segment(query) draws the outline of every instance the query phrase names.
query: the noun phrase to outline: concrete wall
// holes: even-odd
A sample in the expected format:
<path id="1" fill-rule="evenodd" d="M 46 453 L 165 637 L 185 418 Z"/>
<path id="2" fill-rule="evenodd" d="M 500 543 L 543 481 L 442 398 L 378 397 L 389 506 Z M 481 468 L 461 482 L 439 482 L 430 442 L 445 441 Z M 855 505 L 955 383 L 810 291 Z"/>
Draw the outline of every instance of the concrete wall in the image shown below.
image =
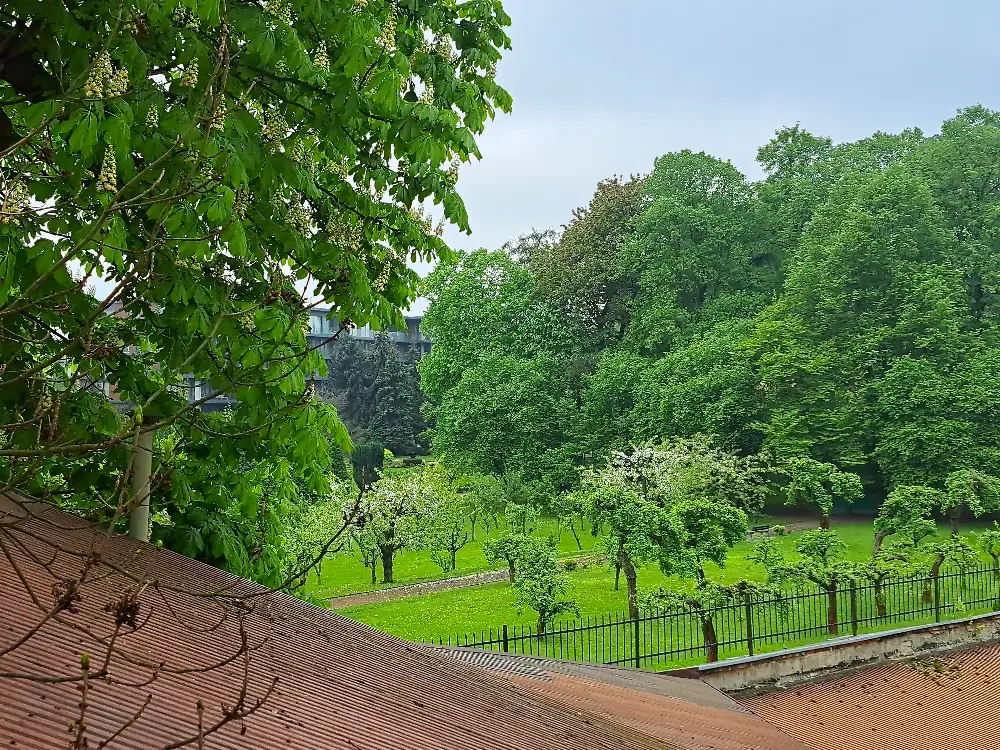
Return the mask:
<path id="1" fill-rule="evenodd" d="M 873 634 L 834 639 L 818 644 L 750 657 L 743 657 L 665 673 L 701 679 L 722 692 L 746 695 L 828 678 L 834 674 L 866 668 L 885 661 L 898 660 L 1000 641 L 1000 612 L 930 625 L 910 627 Z"/>

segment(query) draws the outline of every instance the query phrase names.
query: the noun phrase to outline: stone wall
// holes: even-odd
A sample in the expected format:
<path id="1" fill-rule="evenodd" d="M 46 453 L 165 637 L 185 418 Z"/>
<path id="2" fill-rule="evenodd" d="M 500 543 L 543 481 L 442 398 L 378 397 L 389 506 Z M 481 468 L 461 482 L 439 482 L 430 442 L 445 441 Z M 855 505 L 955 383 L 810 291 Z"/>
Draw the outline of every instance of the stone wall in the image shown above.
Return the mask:
<path id="1" fill-rule="evenodd" d="M 728 694 L 749 695 L 760 692 L 767 692 L 806 682 L 828 679 L 833 675 L 870 667 L 886 661 L 901 660 L 960 649 L 1000 641 L 1000 612 L 965 619 L 858 636 L 833 639 L 818 644 L 748 657 L 737 658 L 691 668 L 671 671 L 666 674 L 697 678 Z"/>

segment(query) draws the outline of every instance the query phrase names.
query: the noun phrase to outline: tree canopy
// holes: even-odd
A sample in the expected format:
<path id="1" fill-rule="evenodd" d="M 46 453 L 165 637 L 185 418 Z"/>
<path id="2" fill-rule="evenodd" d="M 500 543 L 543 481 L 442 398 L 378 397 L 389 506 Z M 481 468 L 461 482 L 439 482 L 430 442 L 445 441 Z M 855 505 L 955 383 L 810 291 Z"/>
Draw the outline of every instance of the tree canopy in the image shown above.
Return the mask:
<path id="1" fill-rule="evenodd" d="M 312 302 L 299 293 L 305 284 L 343 325 L 390 325 L 414 298 L 417 278 L 406 261 L 447 258 L 448 249 L 420 210 L 421 202 L 437 203 L 446 220 L 468 232 L 468 217 L 455 187 L 459 165 L 479 156 L 475 139 L 496 110 L 510 110 L 510 97 L 493 78 L 510 21 L 498 0 L 458 3 L 447 0 L 268 0 L 137 0 L 133 2 L 16 0 L 0 9 L 0 159 L 0 320 L 0 412 L 6 415 L 0 459 L 1 485 L 95 516 L 116 519 L 126 510 L 132 445 L 151 433 L 171 429 L 171 457 L 154 445 L 154 465 L 172 468 L 172 479 L 153 487 L 153 510 L 193 528 L 200 518 L 252 517 L 277 506 L 262 482 L 246 481 L 245 469 L 266 464 L 281 498 L 296 475 L 323 490 L 329 461 L 328 437 L 350 445 L 334 410 L 313 398 L 311 378 L 326 366 L 303 334 Z M 198 409 L 220 393 L 236 397 L 235 407 L 223 418 Z M 222 546 L 224 560 L 261 559 L 252 547 Z M 190 404 L 188 377 L 199 389 Z"/>
<path id="2" fill-rule="evenodd" d="M 962 110 L 932 135 L 913 128 L 838 144 L 798 126 L 781 129 L 757 154 L 765 178 L 751 182 L 729 162 L 687 150 L 659 157 L 648 175 L 602 181 L 588 204 L 558 233 L 538 231 L 510 245 L 511 254 L 482 251 L 442 264 L 430 281 L 429 325 L 449 340 L 422 366 L 423 386 L 444 419 L 435 427 L 435 440 L 448 445 L 449 455 L 499 474 L 529 464 L 541 455 L 559 458 L 558 467 L 593 465 L 609 452 L 641 442 L 708 434 L 715 444 L 770 465 L 789 499 L 811 503 L 827 518 L 835 506 L 864 499 L 877 505 L 899 487 L 945 493 L 934 508 L 954 515 L 992 510 L 1000 467 L 1000 438 L 994 418 L 1000 362 L 997 318 L 999 234 L 993 228 L 999 180 L 995 155 L 1000 143 L 1000 114 L 978 106 Z M 469 437 L 510 434 L 509 451 L 492 466 L 476 457 L 502 455 Z M 527 477 L 542 477 L 547 470 L 532 467 Z"/>

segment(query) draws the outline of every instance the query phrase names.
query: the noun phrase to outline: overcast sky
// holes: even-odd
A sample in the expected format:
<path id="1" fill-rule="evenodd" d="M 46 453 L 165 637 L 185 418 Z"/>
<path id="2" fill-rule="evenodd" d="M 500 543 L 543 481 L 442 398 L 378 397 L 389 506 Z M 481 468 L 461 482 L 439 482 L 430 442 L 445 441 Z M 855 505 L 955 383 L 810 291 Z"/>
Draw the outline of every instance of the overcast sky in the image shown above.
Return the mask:
<path id="1" fill-rule="evenodd" d="M 513 114 L 494 120 L 480 140 L 483 161 L 463 167 L 459 186 L 472 218 L 473 236 L 451 232 L 445 236 L 457 248 L 497 247 L 532 228 L 558 227 L 570 219 L 572 208 L 587 203 L 598 180 L 615 174 L 648 172 L 656 156 L 686 148 L 727 159 L 750 177 L 760 177 L 754 154 L 778 128 L 800 122 L 807 130 L 840 141 L 855 140 L 878 130 L 894 132 L 913 125 L 932 133 L 959 108 L 978 103 L 1000 109 L 1000 3 L 978 0 L 504 0 L 512 22 L 513 47 L 500 66 L 498 79 L 514 96 Z"/>

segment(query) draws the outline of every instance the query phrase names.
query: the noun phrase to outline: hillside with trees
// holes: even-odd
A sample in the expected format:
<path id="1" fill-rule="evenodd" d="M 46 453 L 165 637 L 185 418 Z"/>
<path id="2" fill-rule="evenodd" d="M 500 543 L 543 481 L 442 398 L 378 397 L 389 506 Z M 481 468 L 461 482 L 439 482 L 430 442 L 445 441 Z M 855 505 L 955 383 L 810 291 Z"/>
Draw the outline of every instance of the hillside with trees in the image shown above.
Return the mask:
<path id="1" fill-rule="evenodd" d="M 797 126 L 781 130 L 757 152 L 764 179 L 752 182 L 729 163 L 702 153 L 678 152 L 659 157 L 649 175 L 605 180 L 561 232 L 537 232 L 497 251 L 478 250 L 441 264 L 423 284 L 432 302 L 423 322 L 436 347 L 419 365 L 437 452 L 466 467 L 499 475 L 518 471 L 546 502 L 579 486 L 581 469 L 642 441 L 705 436 L 722 449 L 762 459 L 771 469 L 771 499 L 812 506 L 828 518 L 833 506 L 861 500 L 875 506 L 900 488 L 923 487 L 954 497 L 963 482 L 972 503 L 956 509 L 952 500 L 936 504 L 936 512 L 978 515 L 995 507 L 991 490 L 1000 469 L 996 382 L 1000 374 L 999 299 L 1000 113 L 972 106 L 946 122 L 935 136 L 912 129 L 836 145 Z M 969 485 L 968 471 L 982 478 Z"/>

